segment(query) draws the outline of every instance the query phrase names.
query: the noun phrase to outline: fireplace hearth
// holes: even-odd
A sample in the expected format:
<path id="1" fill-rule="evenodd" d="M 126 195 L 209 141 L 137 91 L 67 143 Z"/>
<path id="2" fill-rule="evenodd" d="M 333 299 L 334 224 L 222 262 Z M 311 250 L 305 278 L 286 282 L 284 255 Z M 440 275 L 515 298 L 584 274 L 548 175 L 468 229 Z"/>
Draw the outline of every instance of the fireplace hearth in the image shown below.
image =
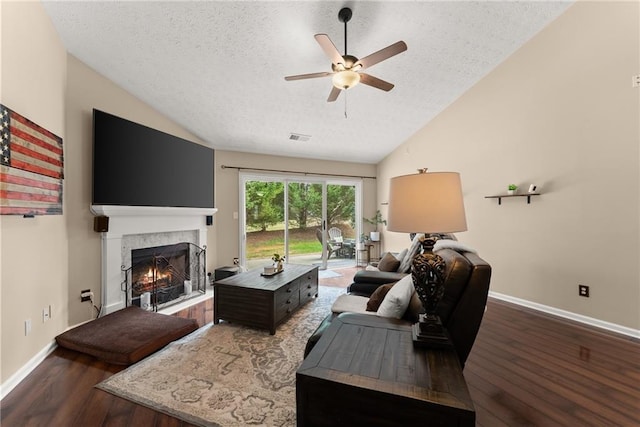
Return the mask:
<path id="1" fill-rule="evenodd" d="M 206 291 L 205 267 L 206 263 L 205 250 L 191 243 L 185 242 L 174 244 L 135 249 L 131 249 L 131 266 L 125 270 L 125 281 L 123 289 L 127 295 L 127 305 L 135 305 L 147 310 L 157 310 L 202 294 Z"/>

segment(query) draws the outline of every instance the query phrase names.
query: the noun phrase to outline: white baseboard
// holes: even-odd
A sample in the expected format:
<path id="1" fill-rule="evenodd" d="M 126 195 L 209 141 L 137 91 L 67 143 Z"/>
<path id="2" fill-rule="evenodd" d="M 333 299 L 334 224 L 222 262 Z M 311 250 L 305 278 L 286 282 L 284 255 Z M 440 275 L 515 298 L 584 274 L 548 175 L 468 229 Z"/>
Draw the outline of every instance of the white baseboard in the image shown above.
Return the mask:
<path id="1" fill-rule="evenodd" d="M 57 346 L 56 342 L 53 341 L 40 351 L 6 381 L 0 385 L 0 400 L 4 399 L 11 391 L 35 369 Z"/>
<path id="2" fill-rule="evenodd" d="M 631 337 L 640 339 L 640 330 L 635 329 L 612 323 L 589 317 L 553 307 L 537 303 L 511 296 L 491 291 L 488 296 L 501 300 L 553 315 L 571 320 Z"/>

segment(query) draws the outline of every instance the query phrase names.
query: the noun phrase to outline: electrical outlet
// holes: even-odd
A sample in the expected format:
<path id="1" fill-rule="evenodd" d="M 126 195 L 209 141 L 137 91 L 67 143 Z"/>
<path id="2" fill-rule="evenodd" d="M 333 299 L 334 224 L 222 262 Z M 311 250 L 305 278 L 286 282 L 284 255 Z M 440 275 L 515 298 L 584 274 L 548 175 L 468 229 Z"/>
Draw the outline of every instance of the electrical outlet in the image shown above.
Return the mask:
<path id="1" fill-rule="evenodd" d="M 640 87 L 640 75 L 634 75 L 636 76 L 632 76 L 632 87 Z"/>
<path id="2" fill-rule="evenodd" d="M 50 317 L 49 308 L 47 307 L 42 309 L 42 319 L 43 323 L 44 323 L 51 318 Z"/>
<path id="3" fill-rule="evenodd" d="M 90 301 L 92 296 L 91 289 L 81 290 L 81 302 L 83 302 Z"/>
<path id="4" fill-rule="evenodd" d="M 25 336 L 29 335 L 29 334 L 31 331 L 31 319 L 26 319 L 25 322 Z"/>
<path id="5" fill-rule="evenodd" d="M 579 296 L 586 297 L 588 298 L 589 296 L 589 286 L 585 285 L 579 285 Z"/>

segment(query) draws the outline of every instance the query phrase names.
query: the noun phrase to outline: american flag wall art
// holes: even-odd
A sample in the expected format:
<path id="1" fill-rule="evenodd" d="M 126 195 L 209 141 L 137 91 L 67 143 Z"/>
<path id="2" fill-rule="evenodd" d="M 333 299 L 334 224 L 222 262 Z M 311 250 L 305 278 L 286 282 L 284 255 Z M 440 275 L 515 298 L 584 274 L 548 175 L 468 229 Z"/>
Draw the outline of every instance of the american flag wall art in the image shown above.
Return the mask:
<path id="1" fill-rule="evenodd" d="M 64 173 L 63 164 L 63 139 L 57 136 L 10 109 L 0 104 L 0 215 L 62 215 L 62 198 Z"/>

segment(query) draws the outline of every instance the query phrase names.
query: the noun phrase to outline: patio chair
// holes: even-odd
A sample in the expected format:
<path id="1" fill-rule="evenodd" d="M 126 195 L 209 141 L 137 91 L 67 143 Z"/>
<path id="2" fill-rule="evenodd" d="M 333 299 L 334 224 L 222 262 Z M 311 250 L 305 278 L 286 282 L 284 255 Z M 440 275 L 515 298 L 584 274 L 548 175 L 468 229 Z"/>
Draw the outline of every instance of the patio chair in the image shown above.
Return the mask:
<path id="1" fill-rule="evenodd" d="M 327 248 L 326 246 L 327 254 L 327 259 L 331 258 L 331 254 L 336 253 L 336 257 L 342 246 L 341 244 L 333 243 L 329 241 L 327 241 Z M 322 230 L 320 229 L 316 229 L 316 236 L 319 242 L 322 244 Z"/>
<path id="2" fill-rule="evenodd" d="M 339 228 L 335 227 L 331 227 L 328 231 L 329 236 L 332 242 L 338 243 L 342 243 L 343 241 L 342 231 Z"/>

